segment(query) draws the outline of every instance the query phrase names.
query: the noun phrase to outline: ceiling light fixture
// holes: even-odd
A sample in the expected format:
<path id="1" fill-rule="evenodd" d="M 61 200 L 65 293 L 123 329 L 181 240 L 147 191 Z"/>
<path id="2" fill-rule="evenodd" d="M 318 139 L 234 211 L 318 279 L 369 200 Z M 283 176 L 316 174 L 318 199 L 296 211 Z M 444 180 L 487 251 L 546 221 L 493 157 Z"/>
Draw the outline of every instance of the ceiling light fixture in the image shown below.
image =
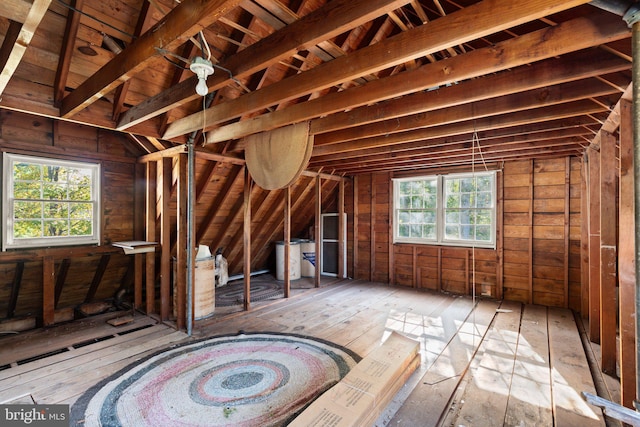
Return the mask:
<path id="1" fill-rule="evenodd" d="M 201 57 L 196 57 L 192 59 L 189 67 L 191 71 L 195 73 L 198 78 L 198 82 L 196 86 L 196 93 L 202 96 L 206 96 L 208 93 L 208 87 L 206 83 L 207 76 L 214 74 L 214 69 L 210 61 Z"/>

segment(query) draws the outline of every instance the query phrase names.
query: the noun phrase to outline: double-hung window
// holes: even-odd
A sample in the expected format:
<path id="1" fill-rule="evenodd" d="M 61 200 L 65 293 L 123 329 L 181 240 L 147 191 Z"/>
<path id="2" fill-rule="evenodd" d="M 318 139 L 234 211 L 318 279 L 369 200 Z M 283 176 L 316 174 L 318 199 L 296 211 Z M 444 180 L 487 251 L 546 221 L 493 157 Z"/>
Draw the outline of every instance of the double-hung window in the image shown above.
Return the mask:
<path id="1" fill-rule="evenodd" d="M 98 244 L 100 227 L 100 165 L 96 164 L 4 153 L 3 160 L 3 234 L 3 249 L 88 244 Z"/>
<path id="2" fill-rule="evenodd" d="M 419 243 L 444 245 L 495 248 L 496 202 L 496 171 L 464 174 L 437 175 L 394 179 L 394 243 Z"/>

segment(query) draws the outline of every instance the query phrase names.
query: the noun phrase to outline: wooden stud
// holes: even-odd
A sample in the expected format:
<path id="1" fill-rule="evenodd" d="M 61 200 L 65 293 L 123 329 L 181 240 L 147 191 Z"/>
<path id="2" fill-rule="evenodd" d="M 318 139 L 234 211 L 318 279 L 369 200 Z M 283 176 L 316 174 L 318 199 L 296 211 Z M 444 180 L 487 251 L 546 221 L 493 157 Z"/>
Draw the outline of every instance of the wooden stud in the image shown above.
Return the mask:
<path id="1" fill-rule="evenodd" d="M 388 207 L 389 223 L 388 230 L 388 261 L 389 283 L 393 287 L 395 284 L 395 274 L 394 251 L 395 218 L 395 214 L 393 208 L 394 204 L 393 177 L 393 172 L 389 172 L 389 200 Z"/>
<path id="2" fill-rule="evenodd" d="M 55 283 L 54 279 L 55 273 L 55 267 L 54 258 L 51 256 L 44 256 L 42 260 L 43 266 L 42 270 L 43 274 L 43 310 L 42 314 L 43 322 L 43 326 L 49 326 L 55 323 Z"/>
<path id="3" fill-rule="evenodd" d="M 314 279 L 315 287 L 320 287 L 320 279 L 322 267 L 321 238 L 321 224 L 322 202 L 322 188 L 321 176 L 317 175 L 315 182 L 315 225 L 314 230 L 315 238 L 316 260 L 315 276 Z"/>
<path id="4" fill-rule="evenodd" d="M 442 291 L 442 247 L 438 245 L 437 252 L 437 282 L 436 287 L 437 285 L 437 291 L 440 292 Z"/>
<path id="5" fill-rule="evenodd" d="M 375 275 L 376 267 L 375 257 L 376 253 L 375 225 L 376 215 L 376 194 L 375 175 L 370 173 L 370 190 L 371 194 L 370 203 L 370 228 L 369 232 L 370 244 L 370 252 L 369 281 L 375 281 L 376 279 Z"/>
<path id="6" fill-rule="evenodd" d="M 69 258 L 64 258 L 60 264 L 60 265 L 56 279 L 56 290 L 54 307 L 57 308 L 58 306 L 58 301 L 60 301 L 60 297 L 62 294 L 62 288 L 64 287 L 64 283 L 67 279 L 67 274 L 69 271 L 69 266 L 71 265 L 71 261 L 69 261 Z"/>
<path id="7" fill-rule="evenodd" d="M 585 152 L 582 158 L 581 173 L 581 235 L 580 258 L 581 290 L 581 315 L 583 319 L 588 319 L 589 315 L 589 225 L 589 197 L 588 174 L 589 170 L 588 163 L 588 157 Z"/>
<path id="8" fill-rule="evenodd" d="M 291 253 L 291 187 L 287 186 L 284 190 L 284 255 L 284 291 L 285 297 L 288 299 L 291 285 L 291 277 L 290 273 L 291 265 L 290 259 Z"/>
<path id="9" fill-rule="evenodd" d="M 17 304 L 18 296 L 24 270 L 24 261 L 20 261 L 16 263 L 16 267 L 12 284 L 11 288 L 11 292 L 8 303 L 7 312 L 7 318 L 13 318 Z M 56 299 L 56 303 L 54 303 L 54 308 L 57 301 L 57 297 Z"/>
<path id="10" fill-rule="evenodd" d="M 636 292 L 635 257 L 635 233 L 625 232 L 619 237 L 618 258 L 619 292 L 619 357 L 621 404 L 630 409 L 634 409 L 633 403 L 636 398 L 636 355 L 635 308 Z M 632 103 L 627 100 L 621 100 L 620 112 L 621 116 L 620 125 L 620 168 L 619 201 L 619 230 L 633 230 L 635 218 L 634 195 L 634 153 Z"/>
<path id="11" fill-rule="evenodd" d="M 244 256 L 243 260 L 244 280 L 244 311 L 249 310 L 251 305 L 250 293 L 251 277 L 251 177 L 248 169 L 245 165 L 244 170 L 243 203 L 244 203 L 243 229 L 244 227 L 243 240 L 243 248 Z M 288 289 L 284 291 L 287 298 Z"/>
<path id="12" fill-rule="evenodd" d="M 528 223 L 529 227 L 528 230 L 528 252 L 529 256 L 528 265 L 528 295 L 527 299 L 530 304 L 534 302 L 533 297 L 533 243 L 534 213 L 533 215 L 534 207 L 534 160 L 530 160 L 529 165 L 530 170 L 529 181 L 529 192 Z"/>
<path id="13" fill-rule="evenodd" d="M 569 309 L 570 303 L 570 299 L 569 292 L 570 288 L 569 279 L 569 263 L 570 241 L 570 180 L 571 168 L 570 157 L 567 155 L 565 162 L 565 186 L 564 191 L 565 195 L 564 206 L 564 282 L 564 307 Z"/>
<path id="14" fill-rule="evenodd" d="M 176 325 L 178 330 L 185 328 L 187 320 L 187 293 L 186 284 L 187 274 L 193 274 L 193 272 L 187 271 L 186 261 L 187 251 L 191 249 L 186 247 L 187 221 L 187 194 L 188 190 L 187 185 L 187 155 L 179 155 L 177 158 L 177 170 L 178 174 L 177 185 L 177 218 L 176 229 L 177 233 L 176 240 L 176 270 L 177 272 L 175 280 L 176 284 L 176 300 L 177 310 Z"/>
<path id="15" fill-rule="evenodd" d="M 412 253 L 412 276 L 413 278 L 412 282 L 412 287 L 414 288 L 418 288 L 420 287 L 419 282 L 419 269 L 417 261 L 417 249 L 416 245 L 411 245 Z"/>
<path id="16" fill-rule="evenodd" d="M 596 343 L 600 343 L 600 247 L 600 211 L 599 207 L 600 201 L 600 157 L 596 151 L 589 152 L 589 276 L 589 337 L 592 342 Z"/>
<path id="17" fill-rule="evenodd" d="M 357 279 L 359 274 L 357 274 L 359 266 L 358 260 L 359 252 L 359 242 L 358 238 L 359 220 L 359 199 L 358 195 L 360 178 L 356 175 L 353 179 L 353 248 L 352 252 L 353 272 L 353 277 Z"/>
<path id="18" fill-rule="evenodd" d="M 498 300 L 502 300 L 504 292 L 504 180 L 504 174 L 502 169 L 500 172 L 496 174 L 497 180 L 497 194 L 496 207 L 497 211 L 496 226 L 496 292 L 495 296 Z"/>
<path id="19" fill-rule="evenodd" d="M 157 238 L 156 233 L 157 205 L 157 162 L 151 161 L 146 164 L 146 180 L 147 186 L 146 190 L 145 209 L 146 222 L 145 231 L 145 237 L 146 241 L 155 242 Z M 152 296 L 155 300 L 155 282 L 156 274 L 155 270 L 156 252 L 144 254 L 146 282 L 145 285 L 147 296 L 146 310 L 148 314 L 153 312 L 154 305 L 150 303 Z M 135 280 L 136 294 L 140 293 L 140 301 L 136 301 L 136 307 L 140 308 L 142 304 L 141 298 L 142 288 L 142 265 L 143 257 L 136 255 L 134 261 Z M 161 283 L 161 316 L 162 320 L 168 320 L 169 316 L 169 305 L 170 301 L 169 284 L 167 278 L 167 283 Z M 170 261 L 169 254 L 162 250 L 163 262 L 165 257 Z M 167 267 L 167 272 L 170 267 L 170 263 Z M 169 246 L 164 247 L 161 246 L 163 250 Z"/>
<path id="20" fill-rule="evenodd" d="M 345 265 L 345 256 L 344 251 L 346 244 L 345 237 L 344 239 L 346 225 L 344 218 L 345 209 L 344 205 L 345 195 L 345 182 L 343 178 L 338 184 L 338 224 L 338 278 L 346 278 Z"/>
<path id="21" fill-rule="evenodd" d="M 95 297 L 98 288 L 101 282 L 108 265 L 110 258 L 110 254 L 103 254 L 94 274 L 93 278 L 86 296 L 84 302 L 87 303 L 91 302 Z"/>

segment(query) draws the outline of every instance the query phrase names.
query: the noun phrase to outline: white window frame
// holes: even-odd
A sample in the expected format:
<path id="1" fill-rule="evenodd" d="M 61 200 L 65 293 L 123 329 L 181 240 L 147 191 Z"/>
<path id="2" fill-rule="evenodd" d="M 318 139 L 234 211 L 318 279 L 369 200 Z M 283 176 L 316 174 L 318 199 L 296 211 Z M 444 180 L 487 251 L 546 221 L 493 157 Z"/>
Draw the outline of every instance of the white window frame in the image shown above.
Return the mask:
<path id="1" fill-rule="evenodd" d="M 497 171 L 485 171 L 481 172 L 460 173 L 441 175 L 432 175 L 398 178 L 393 178 L 393 243 L 404 243 L 449 246 L 469 247 L 486 248 L 495 249 L 496 245 L 496 237 L 497 193 L 496 189 L 498 176 Z M 492 176 L 493 180 L 493 184 L 491 194 L 492 199 L 490 233 L 491 238 L 490 241 L 461 240 L 447 239 L 445 235 L 445 178 L 465 178 L 482 177 L 485 176 Z M 399 208 L 399 183 L 415 181 L 429 180 L 436 179 L 437 183 L 436 229 L 436 237 L 432 239 L 422 238 L 400 237 L 399 232 L 400 223 L 399 218 L 399 214 L 402 209 Z"/>
<path id="2" fill-rule="evenodd" d="M 96 163 L 65 160 L 10 153 L 4 152 L 3 159 L 2 236 L 2 250 L 5 251 L 9 249 L 80 245 L 91 245 L 100 244 L 101 214 L 100 200 L 101 180 L 100 164 Z M 15 238 L 14 234 L 13 217 L 15 203 L 14 194 L 14 186 L 13 165 L 20 162 L 24 162 L 32 164 L 61 166 L 75 168 L 89 169 L 91 176 L 91 200 L 86 202 L 92 204 L 92 234 L 85 236 L 60 236 L 25 238 Z"/>

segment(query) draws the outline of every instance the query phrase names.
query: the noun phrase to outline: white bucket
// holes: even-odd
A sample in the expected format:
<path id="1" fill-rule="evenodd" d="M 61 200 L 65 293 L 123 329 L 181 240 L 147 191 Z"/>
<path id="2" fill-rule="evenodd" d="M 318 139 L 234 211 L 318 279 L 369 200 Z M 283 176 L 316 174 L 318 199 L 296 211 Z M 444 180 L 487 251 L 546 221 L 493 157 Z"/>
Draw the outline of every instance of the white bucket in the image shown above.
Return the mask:
<path id="1" fill-rule="evenodd" d="M 315 277 L 316 257 L 315 241 L 306 240 L 300 243 L 301 251 L 301 277 Z"/>
<path id="2" fill-rule="evenodd" d="M 301 257 L 300 252 L 300 242 L 295 242 L 290 242 L 289 257 L 289 276 L 290 280 L 298 280 L 301 276 L 300 261 Z M 284 248 L 285 242 L 281 241 L 276 243 L 276 280 L 284 280 Z"/>

